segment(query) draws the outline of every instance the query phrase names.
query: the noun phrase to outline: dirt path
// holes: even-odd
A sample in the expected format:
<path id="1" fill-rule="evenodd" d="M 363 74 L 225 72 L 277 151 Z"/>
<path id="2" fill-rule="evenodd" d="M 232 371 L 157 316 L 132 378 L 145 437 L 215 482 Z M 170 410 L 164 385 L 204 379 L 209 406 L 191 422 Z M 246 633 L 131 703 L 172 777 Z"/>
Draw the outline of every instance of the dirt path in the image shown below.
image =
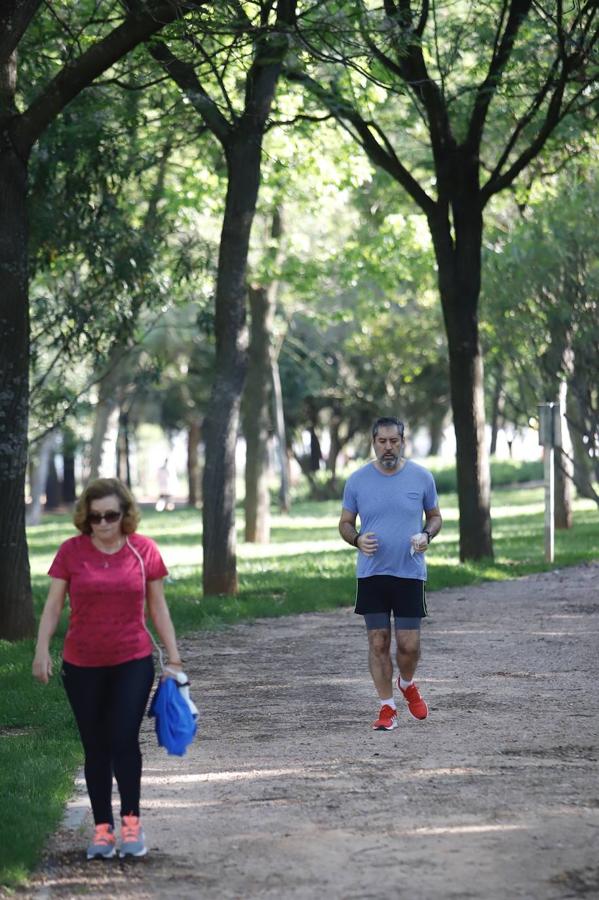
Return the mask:
<path id="1" fill-rule="evenodd" d="M 145 733 L 144 817 L 151 853 L 144 861 L 82 864 L 81 853 L 91 822 L 76 796 L 68 811 L 70 826 L 56 835 L 43 868 L 24 894 L 37 900 L 74 897 L 183 898 L 409 898 L 413 900 L 459 898 L 547 900 L 599 896 L 599 564 L 479 587 L 443 591 L 429 596 L 430 617 L 425 624 L 419 682 L 432 710 L 428 721 L 418 724 L 402 709 L 399 728 L 390 734 L 370 731 L 377 707 L 367 671 L 363 627 L 351 610 L 260 621 L 183 642 L 202 715 L 200 740 L 182 761 L 158 752 L 150 727 Z"/>

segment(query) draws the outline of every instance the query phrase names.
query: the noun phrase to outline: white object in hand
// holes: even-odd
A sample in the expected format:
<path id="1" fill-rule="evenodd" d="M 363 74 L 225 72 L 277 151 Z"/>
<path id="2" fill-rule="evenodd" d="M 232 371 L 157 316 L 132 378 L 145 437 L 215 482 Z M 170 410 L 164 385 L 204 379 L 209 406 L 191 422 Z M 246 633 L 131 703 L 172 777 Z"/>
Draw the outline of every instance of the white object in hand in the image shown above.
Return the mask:
<path id="1" fill-rule="evenodd" d="M 428 544 L 427 534 L 421 532 L 411 536 L 410 541 L 411 543 L 410 554 L 413 558 L 415 552 L 422 552 Z"/>
<path id="2" fill-rule="evenodd" d="M 190 684 L 187 676 L 185 672 L 179 670 L 175 670 L 167 666 L 165 670 L 172 674 L 178 685 L 179 691 L 187 703 L 191 712 L 194 717 L 198 717 L 199 713 L 197 708 L 190 696 L 189 689 Z"/>

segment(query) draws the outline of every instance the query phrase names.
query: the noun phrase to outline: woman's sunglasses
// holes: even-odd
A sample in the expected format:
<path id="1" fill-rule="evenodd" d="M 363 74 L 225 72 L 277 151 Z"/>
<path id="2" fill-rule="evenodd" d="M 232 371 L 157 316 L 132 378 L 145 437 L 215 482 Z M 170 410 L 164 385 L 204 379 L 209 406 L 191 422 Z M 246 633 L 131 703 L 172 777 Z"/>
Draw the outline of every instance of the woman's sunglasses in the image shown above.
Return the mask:
<path id="1" fill-rule="evenodd" d="M 104 519 L 107 524 L 113 524 L 120 519 L 122 515 L 122 511 L 110 510 L 104 513 L 92 512 L 88 514 L 87 520 L 89 524 L 96 525 L 100 524 Z"/>

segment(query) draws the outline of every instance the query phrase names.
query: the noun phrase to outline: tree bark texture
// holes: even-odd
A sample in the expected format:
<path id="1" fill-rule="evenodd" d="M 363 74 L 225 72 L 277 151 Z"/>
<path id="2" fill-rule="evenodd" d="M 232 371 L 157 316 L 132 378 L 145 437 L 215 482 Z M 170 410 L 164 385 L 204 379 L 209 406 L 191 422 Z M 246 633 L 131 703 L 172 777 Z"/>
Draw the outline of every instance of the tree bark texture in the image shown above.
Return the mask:
<path id="1" fill-rule="evenodd" d="M 274 291 L 265 286 L 249 287 L 249 294 L 251 318 L 247 376 L 244 393 L 243 408 L 244 433 L 246 441 L 245 498 L 245 540 L 249 542 L 268 543 L 270 536 L 270 497 L 268 485 L 268 441 L 270 425 L 271 361 L 271 338 Z"/>
<path id="2" fill-rule="evenodd" d="M 247 366 L 246 277 L 249 242 L 260 180 L 261 148 L 261 132 L 242 134 L 229 141 L 227 148 L 228 186 L 220 245 L 215 302 L 216 359 L 214 380 L 204 427 L 206 446 L 206 456 L 203 480 L 203 588 L 206 595 L 233 594 L 237 592 L 235 509 L 235 453 L 239 424 L 240 403 Z"/>
<path id="3" fill-rule="evenodd" d="M 25 508 L 24 497 L 27 457 L 29 370 L 29 332 L 26 195 L 27 183 L 27 158 L 20 157 L 9 140 L 0 140 L 0 302 L 0 470 L 0 617 L 0 639 L 14 640 L 31 636 L 35 628 L 25 527 Z M 16 60 L 12 57 L 8 63 L 0 66 L 0 135 L 5 138 L 7 121 L 13 113 Z"/>
<path id="4" fill-rule="evenodd" d="M 457 484 L 460 521 L 460 560 L 493 557 L 493 548 L 490 509 L 490 468 L 485 435 L 484 380 L 482 348 L 480 344 L 477 312 L 481 275 L 482 215 L 478 202 L 478 187 L 475 183 L 468 192 L 471 199 L 458 198 L 453 201 L 453 233 L 447 217 L 437 213 L 429 219 L 438 267 L 439 288 L 448 342 L 451 401 L 456 439 Z"/>

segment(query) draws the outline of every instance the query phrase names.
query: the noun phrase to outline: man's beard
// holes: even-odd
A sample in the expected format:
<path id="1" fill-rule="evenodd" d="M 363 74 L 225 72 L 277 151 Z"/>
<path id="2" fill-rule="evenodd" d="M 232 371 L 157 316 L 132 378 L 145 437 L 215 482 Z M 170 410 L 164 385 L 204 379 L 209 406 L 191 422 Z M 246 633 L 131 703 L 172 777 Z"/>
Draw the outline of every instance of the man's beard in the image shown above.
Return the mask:
<path id="1" fill-rule="evenodd" d="M 380 461 L 382 465 L 386 468 L 391 469 L 396 468 L 399 462 L 400 456 L 393 454 L 393 455 L 381 457 Z"/>

